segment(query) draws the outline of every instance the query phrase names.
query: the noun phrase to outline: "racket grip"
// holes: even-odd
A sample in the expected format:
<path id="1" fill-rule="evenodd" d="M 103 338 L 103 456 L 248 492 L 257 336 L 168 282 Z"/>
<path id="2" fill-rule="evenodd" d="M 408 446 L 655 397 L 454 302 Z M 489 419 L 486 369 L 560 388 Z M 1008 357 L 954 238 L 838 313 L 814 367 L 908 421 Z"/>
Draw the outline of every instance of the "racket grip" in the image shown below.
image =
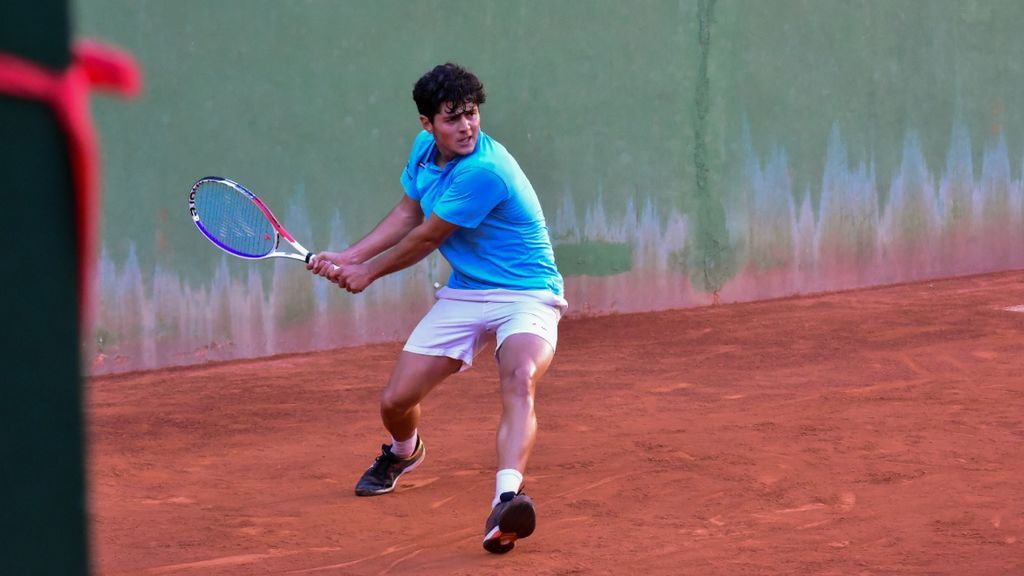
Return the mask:
<path id="1" fill-rule="evenodd" d="M 314 255 L 314 253 L 310 252 L 309 251 L 305 257 L 305 262 L 308 264 Z M 332 263 L 331 262 L 332 270 L 339 270 L 337 269 L 341 268 L 333 263 Z"/>

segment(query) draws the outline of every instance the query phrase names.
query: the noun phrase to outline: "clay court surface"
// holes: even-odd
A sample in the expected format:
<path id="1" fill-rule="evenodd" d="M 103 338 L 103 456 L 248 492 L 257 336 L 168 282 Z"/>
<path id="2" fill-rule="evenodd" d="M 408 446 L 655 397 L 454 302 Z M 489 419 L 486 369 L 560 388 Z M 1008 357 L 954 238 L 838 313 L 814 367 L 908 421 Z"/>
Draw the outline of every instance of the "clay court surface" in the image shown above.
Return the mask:
<path id="1" fill-rule="evenodd" d="M 1024 313 L 1006 309 L 1024 304 L 1024 271 L 789 299 L 656 313 L 564 320 L 558 354 L 538 393 L 540 433 L 526 481 L 538 511 L 538 531 L 506 556 L 490 556 L 480 546 L 494 479 L 493 435 L 499 411 L 495 365 L 488 350 L 470 371 L 448 380 L 425 402 L 423 432 L 428 460 L 387 496 L 357 499 L 351 488 L 386 438 L 377 416 L 376 398 L 401 345 L 392 344 L 90 379 L 88 388 L 91 512 L 95 572 L 108 575 L 393 574 L 843 574 L 1024 574 Z"/>

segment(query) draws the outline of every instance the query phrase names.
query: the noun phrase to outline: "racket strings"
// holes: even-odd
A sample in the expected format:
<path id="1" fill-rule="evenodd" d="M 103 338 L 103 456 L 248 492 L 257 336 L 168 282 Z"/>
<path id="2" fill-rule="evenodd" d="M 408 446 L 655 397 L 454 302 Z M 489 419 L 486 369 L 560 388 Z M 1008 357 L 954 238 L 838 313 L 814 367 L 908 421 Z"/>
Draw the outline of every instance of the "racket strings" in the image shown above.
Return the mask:
<path id="1" fill-rule="evenodd" d="M 248 195 L 225 183 L 213 181 L 209 181 L 201 184 L 196 191 L 195 204 L 197 213 L 203 228 L 215 242 L 232 252 L 245 257 L 261 257 L 270 253 L 275 249 L 277 242 L 276 231 L 266 216 Z"/>

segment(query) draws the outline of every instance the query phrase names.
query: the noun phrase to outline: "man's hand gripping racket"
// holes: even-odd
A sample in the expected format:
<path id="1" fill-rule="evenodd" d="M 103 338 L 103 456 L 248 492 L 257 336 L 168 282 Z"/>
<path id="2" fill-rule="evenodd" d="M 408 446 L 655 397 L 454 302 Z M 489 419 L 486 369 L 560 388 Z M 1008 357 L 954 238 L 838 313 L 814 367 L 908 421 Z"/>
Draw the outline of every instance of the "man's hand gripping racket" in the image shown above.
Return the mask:
<path id="1" fill-rule="evenodd" d="M 256 196 L 242 185 L 228 179 L 216 177 L 207 177 L 199 180 L 192 186 L 189 196 L 189 207 L 191 215 L 200 232 L 215 245 L 232 255 L 248 259 L 260 259 L 280 257 L 304 261 L 310 270 L 323 276 L 338 270 L 337 266 L 317 257 L 300 244 L 280 223 L 265 204 Z M 281 237 L 285 239 L 295 252 L 279 250 Z"/>

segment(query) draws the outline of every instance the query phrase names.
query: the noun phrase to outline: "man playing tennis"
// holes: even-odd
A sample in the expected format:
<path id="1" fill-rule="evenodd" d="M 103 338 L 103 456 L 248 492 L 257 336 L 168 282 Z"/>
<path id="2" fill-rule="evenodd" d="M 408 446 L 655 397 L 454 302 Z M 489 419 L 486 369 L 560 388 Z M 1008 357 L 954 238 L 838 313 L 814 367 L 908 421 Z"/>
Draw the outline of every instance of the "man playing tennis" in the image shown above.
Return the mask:
<path id="1" fill-rule="evenodd" d="M 411 266 L 438 248 L 453 268 L 446 286 L 437 291 L 437 301 L 408 338 L 381 398 L 380 413 L 391 440 L 355 485 L 358 496 L 372 496 L 392 492 L 400 476 L 418 466 L 425 457 L 425 446 L 418 432 L 421 400 L 450 374 L 469 368 L 489 333 L 496 334 L 502 412 L 497 434 L 497 467 L 495 496 L 485 525 L 484 548 L 493 553 L 509 552 L 517 539 L 529 536 L 536 526 L 533 501 L 523 493 L 523 475 L 536 435 L 535 387 L 551 363 L 557 342 L 557 324 L 568 305 L 563 297 L 563 282 L 555 263 L 546 223 L 535 191 L 513 157 L 503 146 L 480 130 L 480 106 L 486 101 L 483 85 L 474 74 L 450 62 L 436 67 L 416 81 L 413 92 L 423 130 L 415 139 L 401 181 L 406 195 L 369 234 L 342 252 L 321 252 L 306 267 L 357 294 L 378 278 Z"/>

